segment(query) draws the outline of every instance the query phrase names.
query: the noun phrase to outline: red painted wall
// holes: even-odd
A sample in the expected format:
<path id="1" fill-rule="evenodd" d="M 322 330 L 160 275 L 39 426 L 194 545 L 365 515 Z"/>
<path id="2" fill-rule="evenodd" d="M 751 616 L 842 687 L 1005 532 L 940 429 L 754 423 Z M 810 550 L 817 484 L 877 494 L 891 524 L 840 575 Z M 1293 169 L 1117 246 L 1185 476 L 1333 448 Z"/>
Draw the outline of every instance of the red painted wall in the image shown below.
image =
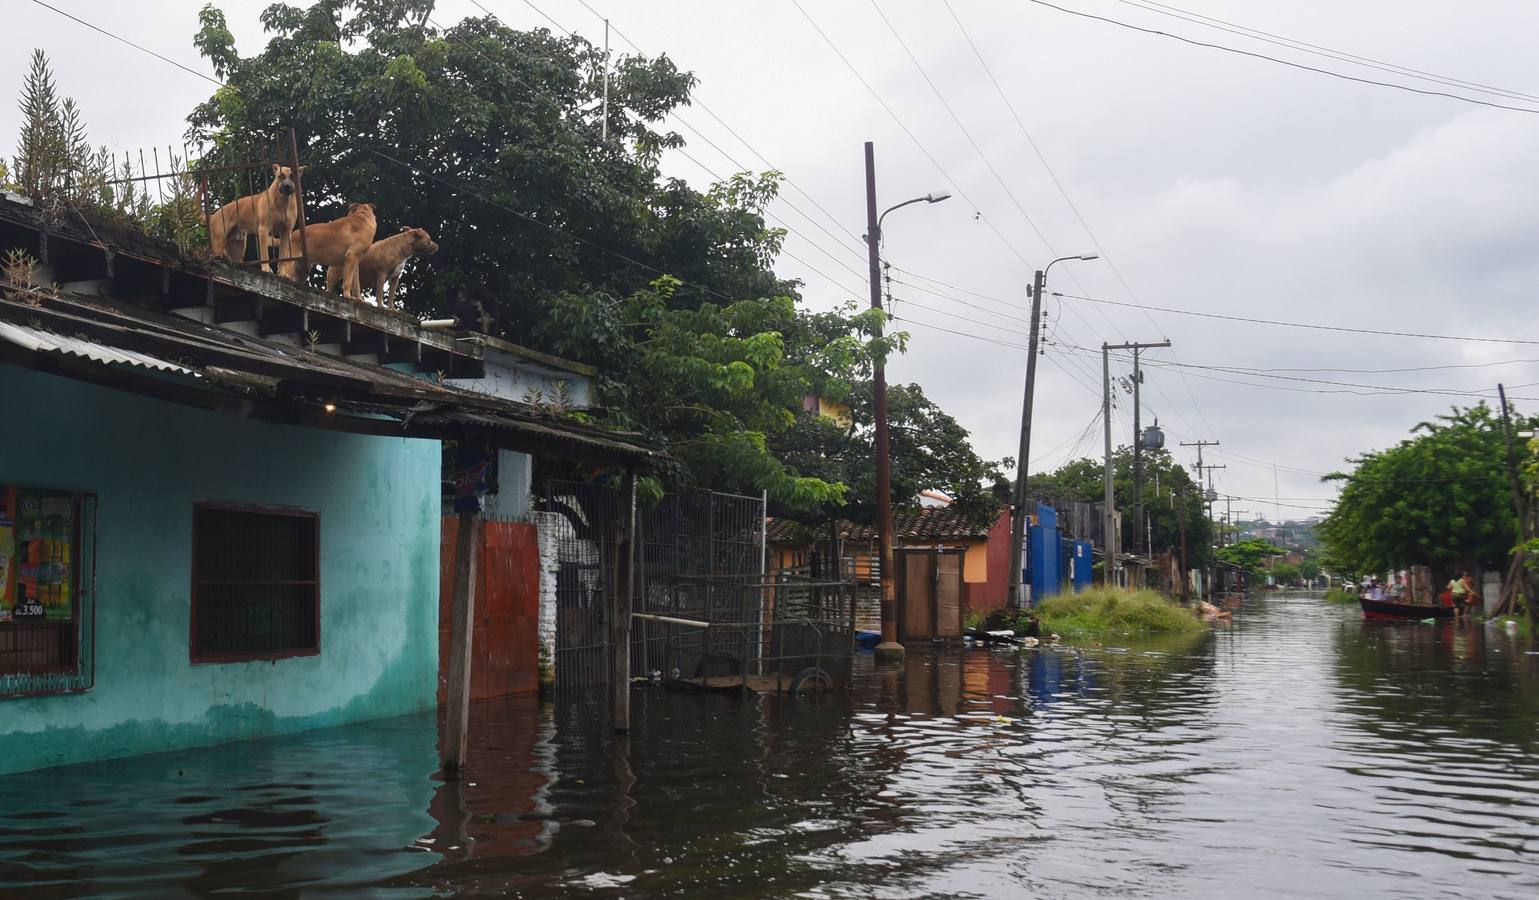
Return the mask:
<path id="1" fill-rule="evenodd" d="M 1009 554 L 1011 525 L 1009 511 L 1004 510 L 991 528 L 987 538 L 987 581 L 980 583 L 964 583 L 964 601 L 967 612 L 985 613 L 1003 607 L 1007 599 L 1009 579 Z"/>
<path id="2" fill-rule="evenodd" d="M 476 598 L 472 648 L 471 700 L 537 692 L 538 688 L 538 661 L 537 628 L 539 593 L 539 563 L 536 525 L 487 521 L 481 526 L 482 542 L 478 559 Z M 442 522 L 439 639 L 438 703 L 443 704 L 446 695 L 454 569 L 458 527 L 457 518 L 445 517 Z"/>

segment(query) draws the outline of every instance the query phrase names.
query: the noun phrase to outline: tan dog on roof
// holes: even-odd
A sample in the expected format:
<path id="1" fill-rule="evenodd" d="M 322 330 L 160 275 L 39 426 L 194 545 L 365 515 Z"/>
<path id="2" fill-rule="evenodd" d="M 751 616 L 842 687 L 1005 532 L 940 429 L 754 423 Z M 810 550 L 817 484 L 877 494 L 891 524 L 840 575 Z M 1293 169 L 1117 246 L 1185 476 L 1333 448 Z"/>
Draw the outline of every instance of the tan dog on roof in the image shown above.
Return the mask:
<path id="1" fill-rule="evenodd" d="M 360 262 L 359 277 L 361 286 L 373 287 L 377 303 L 382 307 L 391 306 L 400 307 L 399 284 L 406 262 L 415 255 L 429 255 L 437 251 L 438 246 L 424 229 L 403 227 L 399 233 L 373 243 Z M 388 296 L 386 291 L 388 281 Z"/>
<path id="2" fill-rule="evenodd" d="M 240 198 L 222 207 L 211 215 L 200 215 L 200 220 L 208 227 L 211 253 L 238 263 L 245 259 L 247 235 L 257 235 L 262 257 L 261 270 L 269 270 L 267 250 L 276 241 L 279 259 L 290 257 L 290 236 L 296 220 L 297 210 L 295 173 L 291 168 L 274 163 L 272 167 L 273 179 L 267 189 L 261 193 Z M 301 175 L 307 167 L 301 166 L 298 171 Z M 281 265 L 290 270 L 293 266 Z"/>
<path id="3" fill-rule="evenodd" d="M 359 264 L 373 241 L 377 227 L 373 207 L 367 203 L 352 203 L 345 217 L 330 222 L 306 225 L 304 241 L 304 250 L 310 264 L 327 266 L 327 291 L 334 291 L 340 282 L 343 286 L 343 295 L 353 299 L 361 299 Z M 292 244 L 298 249 L 300 239 L 295 232 Z"/>

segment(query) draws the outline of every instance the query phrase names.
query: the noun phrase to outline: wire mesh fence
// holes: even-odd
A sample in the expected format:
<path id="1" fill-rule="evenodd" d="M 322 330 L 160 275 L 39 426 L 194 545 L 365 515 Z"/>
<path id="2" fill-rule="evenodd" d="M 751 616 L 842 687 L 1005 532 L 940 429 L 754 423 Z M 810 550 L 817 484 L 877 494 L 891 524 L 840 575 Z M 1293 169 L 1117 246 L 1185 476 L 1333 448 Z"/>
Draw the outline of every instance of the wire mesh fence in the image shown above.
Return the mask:
<path id="1" fill-rule="evenodd" d="M 660 502 L 638 508 L 630 668 L 631 677 L 708 687 L 771 685 L 773 690 L 787 690 L 793 680 L 814 670 L 820 686 L 847 682 L 855 604 L 855 584 L 817 580 L 792 570 L 765 576 L 765 499 L 700 490 L 666 495 Z M 616 524 L 623 508 L 619 492 L 612 487 L 554 481 L 546 487 L 545 510 L 559 515 L 552 528 L 557 577 L 556 693 L 559 700 L 595 700 L 610 676 Z"/>

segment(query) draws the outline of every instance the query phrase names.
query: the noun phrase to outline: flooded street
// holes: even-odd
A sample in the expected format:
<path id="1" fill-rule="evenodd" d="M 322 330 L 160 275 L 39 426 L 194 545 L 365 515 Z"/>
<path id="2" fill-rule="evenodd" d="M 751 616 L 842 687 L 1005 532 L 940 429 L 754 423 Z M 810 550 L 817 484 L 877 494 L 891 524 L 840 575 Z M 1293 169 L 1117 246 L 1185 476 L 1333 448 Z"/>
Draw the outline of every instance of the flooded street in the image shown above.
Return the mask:
<path id="1" fill-rule="evenodd" d="M 1263 896 L 1530 897 L 1539 895 L 1539 658 L 1517 641 L 1484 626 L 1362 623 L 1359 611 L 1304 597 L 1251 600 L 1230 627 L 1180 645 L 1096 649 L 911 652 L 903 671 L 879 671 L 862 656 L 853 692 L 820 701 L 640 691 L 635 732 L 616 742 L 599 719 L 514 700 L 476 706 L 468 784 L 450 787 L 437 780 L 433 717 L 419 716 L 286 738 L 0 778 L 0 894 L 36 897 L 206 895 L 237 888 L 282 895 L 411 897 L 456 894 L 648 896 Z"/>

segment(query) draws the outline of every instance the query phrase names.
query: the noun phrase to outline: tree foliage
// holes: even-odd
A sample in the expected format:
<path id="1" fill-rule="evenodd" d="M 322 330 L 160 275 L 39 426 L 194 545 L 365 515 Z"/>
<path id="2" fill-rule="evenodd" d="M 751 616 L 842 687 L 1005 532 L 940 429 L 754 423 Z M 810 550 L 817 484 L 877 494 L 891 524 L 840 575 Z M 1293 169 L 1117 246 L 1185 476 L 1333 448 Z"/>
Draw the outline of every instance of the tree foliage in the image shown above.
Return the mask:
<path id="1" fill-rule="evenodd" d="M 1440 580 L 1454 570 L 1500 566 L 1516 541 L 1517 531 L 1500 417 L 1484 404 L 1469 408 L 1458 409 L 1412 428 L 1412 437 L 1389 449 L 1365 453 L 1354 460 L 1352 472 L 1334 473 L 1326 479 L 1345 482 L 1335 508 L 1324 522 L 1320 532 L 1333 560 L 1358 572 L 1381 572 L 1417 565 L 1429 565 Z"/>
<path id="2" fill-rule="evenodd" d="M 684 141 L 664 125 L 668 113 L 687 104 L 696 79 L 665 57 L 621 56 L 609 66 L 608 140 L 602 103 L 605 53 L 578 36 L 510 29 L 489 15 L 440 28 L 429 20 L 430 0 L 318 0 L 307 7 L 275 2 L 261 16 L 270 40 L 259 55 L 240 57 L 224 15 L 211 5 L 201 12 L 195 44 L 227 84 L 190 113 L 188 137 L 225 164 L 269 158 L 278 136 L 294 127 L 305 172 L 306 211 L 313 222 L 339 216 L 349 201 L 373 202 L 382 235 L 404 226 L 427 228 L 440 252 L 415 262 L 402 284 L 405 306 L 420 315 L 457 317 L 472 327 L 600 367 L 598 416 L 604 424 L 641 431 L 666 446 L 675 462 L 668 481 L 771 496 L 783 510 L 817 515 L 845 501 L 870 506 L 872 484 L 862 467 L 831 458 L 869 433 L 869 419 L 857 410 L 854 434 L 837 436 L 801 412 L 806 395 L 853 400 L 876 359 L 901 350 L 905 335 L 882 331 L 880 315 L 848 308 L 814 315 L 801 306 L 800 286 L 772 271 L 785 233 L 766 224 L 764 210 L 779 190 L 779 173 L 738 174 L 702 192 L 660 173 L 660 156 Z M 968 448 L 965 432 L 915 391 L 893 390 L 893 401 L 914 429 L 941 428 L 938 437 L 894 438 L 898 499 L 925 487 L 946 487 L 973 501 L 991 472 Z"/>
<path id="3" fill-rule="evenodd" d="M 939 490 L 952 498 L 951 508 L 982 527 L 994 521 L 1009 490 L 999 463 L 980 458 L 972 448 L 968 431 L 923 394 L 919 384 L 888 385 L 888 410 L 892 485 L 895 509 L 913 506 L 922 490 Z M 871 380 L 860 380 L 839 401 L 848 403 L 851 423 L 847 426 L 827 417 L 804 412 L 777 443 L 777 450 L 800 470 L 851 486 L 850 503 L 839 515 L 859 522 L 873 522 L 877 519 L 873 392 Z"/>
<path id="4" fill-rule="evenodd" d="M 88 215 L 95 220 L 134 224 L 153 234 L 175 241 L 184 251 L 191 241 L 198 222 L 191 178 L 185 171 L 185 161 L 172 155 L 165 160 L 169 176 L 155 192 L 160 202 L 152 202 L 150 191 L 137 181 L 133 161 L 91 144 L 82 111 L 72 98 L 60 96 L 50 64 L 42 50 L 34 50 L 29 71 L 21 88 L 19 105 L 22 119 L 12 171 L 0 163 L 0 184 L 29 197 L 49 216 Z"/>
<path id="5" fill-rule="evenodd" d="M 1272 544 L 1264 538 L 1253 537 L 1237 541 L 1219 548 L 1216 555 L 1219 561 L 1237 567 L 1250 574 L 1260 573 L 1264 568 L 1264 560 L 1269 557 L 1284 554 L 1285 550 Z"/>
<path id="6" fill-rule="evenodd" d="M 1182 505 L 1186 510 L 1187 562 L 1192 568 L 1206 566 L 1212 559 L 1213 526 L 1207 515 L 1201 495 L 1201 487 L 1165 449 L 1143 452 L 1145 513 L 1152 530 L 1152 548 L 1156 553 L 1168 550 L 1179 553 Z M 1104 461 L 1083 457 L 1066 463 L 1052 473 L 1030 477 L 1028 484 L 1030 494 L 1041 498 L 1093 503 L 1104 502 Z M 1113 455 L 1113 485 L 1116 504 L 1123 513 L 1122 546 L 1127 549 L 1144 545 L 1135 530 L 1133 462 L 1131 446 L 1122 446 Z"/>

